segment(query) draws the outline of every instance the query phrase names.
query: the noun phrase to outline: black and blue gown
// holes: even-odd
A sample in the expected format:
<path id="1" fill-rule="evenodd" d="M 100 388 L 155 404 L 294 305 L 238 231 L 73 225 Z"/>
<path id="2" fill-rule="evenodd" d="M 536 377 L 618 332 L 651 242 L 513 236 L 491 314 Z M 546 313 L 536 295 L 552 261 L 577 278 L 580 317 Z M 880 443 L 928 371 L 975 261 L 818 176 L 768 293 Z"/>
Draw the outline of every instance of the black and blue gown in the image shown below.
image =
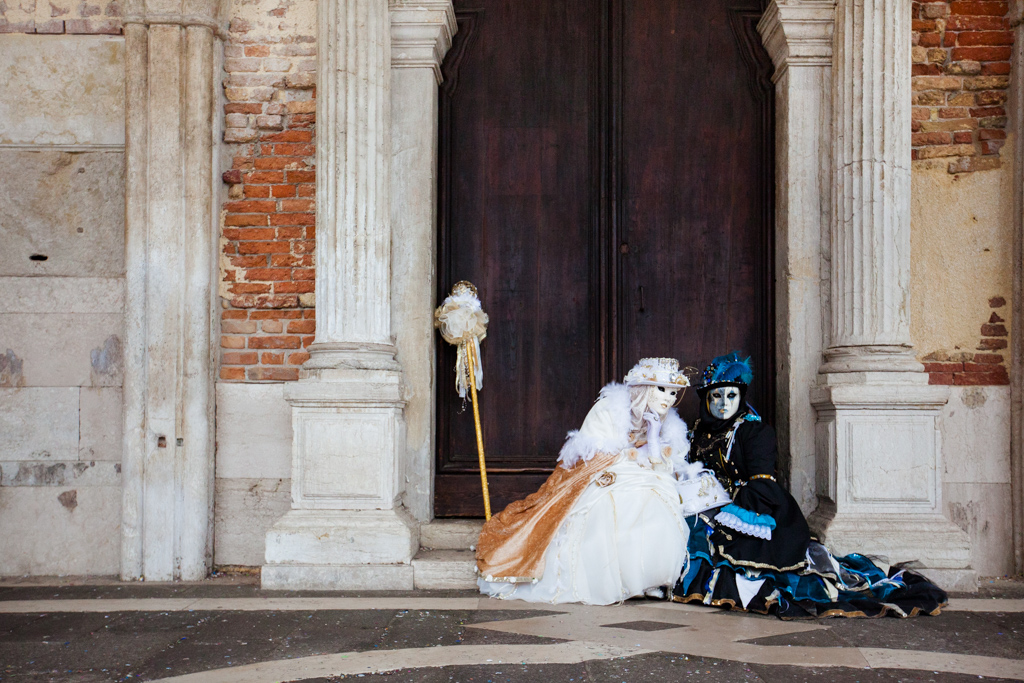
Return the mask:
<path id="1" fill-rule="evenodd" d="M 898 567 L 881 566 L 859 553 L 837 558 L 812 537 L 805 518 L 793 496 L 776 481 L 777 445 L 774 431 L 745 405 L 727 421 L 712 417 L 704 404 L 691 436 L 690 462 L 701 461 L 714 473 L 733 499 L 732 504 L 688 517 L 690 564 L 673 590 L 673 600 L 771 614 L 784 619 L 813 618 L 830 616 L 861 617 L 936 615 L 947 602 L 946 593 L 917 573 Z"/>

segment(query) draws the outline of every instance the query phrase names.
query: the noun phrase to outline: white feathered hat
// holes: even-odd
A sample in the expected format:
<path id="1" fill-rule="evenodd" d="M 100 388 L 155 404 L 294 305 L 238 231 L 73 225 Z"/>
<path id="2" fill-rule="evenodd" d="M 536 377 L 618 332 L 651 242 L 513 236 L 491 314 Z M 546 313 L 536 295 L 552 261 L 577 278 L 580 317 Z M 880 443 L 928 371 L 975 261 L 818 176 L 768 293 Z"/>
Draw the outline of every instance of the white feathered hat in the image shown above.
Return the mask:
<path id="1" fill-rule="evenodd" d="M 624 382 L 627 386 L 672 386 L 687 387 L 691 385 L 688 377 L 679 370 L 679 361 L 673 358 L 643 358 L 625 375 Z"/>

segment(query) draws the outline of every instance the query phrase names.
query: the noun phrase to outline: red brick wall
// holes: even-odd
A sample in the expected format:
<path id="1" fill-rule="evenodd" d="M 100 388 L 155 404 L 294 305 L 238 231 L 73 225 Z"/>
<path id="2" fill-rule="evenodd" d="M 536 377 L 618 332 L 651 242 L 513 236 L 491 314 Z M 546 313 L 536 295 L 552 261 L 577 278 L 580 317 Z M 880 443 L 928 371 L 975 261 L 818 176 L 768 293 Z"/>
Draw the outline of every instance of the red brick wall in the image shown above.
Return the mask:
<path id="1" fill-rule="evenodd" d="M 979 343 L 974 351 L 937 352 L 930 354 L 924 358 L 925 371 L 929 373 L 929 383 L 947 385 L 1009 385 L 1006 361 L 1003 355 L 1008 347 L 1008 331 L 1001 313 L 1006 313 L 1007 301 L 1002 297 L 992 297 L 989 302 L 991 312 L 987 322 L 981 326 Z"/>
<path id="2" fill-rule="evenodd" d="M 999 167 L 999 151 L 1006 137 L 1007 116 L 1005 108 L 1009 78 L 1013 33 L 1010 28 L 1009 3 L 1003 0 L 945 0 L 937 2 L 913 2 L 913 90 L 912 153 L 915 160 L 949 158 L 949 173 L 960 173 Z"/>
<path id="3" fill-rule="evenodd" d="M 236 19 L 230 26 L 231 41 L 225 46 L 225 141 L 233 146 L 231 169 L 222 174 L 230 195 L 223 207 L 221 380 L 274 381 L 298 379 L 298 367 L 309 357 L 305 350 L 314 338 L 315 169 L 314 165 L 315 85 L 315 38 L 281 32 L 254 31 L 248 22 Z"/>

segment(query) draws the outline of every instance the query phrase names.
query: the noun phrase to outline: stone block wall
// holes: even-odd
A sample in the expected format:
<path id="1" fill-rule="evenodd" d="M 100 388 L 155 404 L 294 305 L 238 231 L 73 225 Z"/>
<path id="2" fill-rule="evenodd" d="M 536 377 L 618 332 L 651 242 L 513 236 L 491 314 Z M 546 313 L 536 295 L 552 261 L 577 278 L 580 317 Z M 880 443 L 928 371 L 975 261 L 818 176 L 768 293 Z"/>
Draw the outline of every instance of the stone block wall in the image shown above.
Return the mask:
<path id="1" fill-rule="evenodd" d="M 123 39 L 107 35 L 4 35 L 0 42 L 0 156 L 0 452 L 0 575 L 117 574 L 120 559 L 122 358 L 124 247 L 124 188 Z"/>
<path id="2" fill-rule="evenodd" d="M 915 160 L 942 158 L 946 160 L 948 173 L 960 173 L 997 168 L 1000 163 L 999 153 L 1007 136 L 1007 120 L 1006 103 L 1013 35 L 1010 25 L 1010 3 L 1002 0 L 944 0 L 937 2 L 913 2 L 913 87 L 912 155 Z"/>
<path id="3" fill-rule="evenodd" d="M 222 174 L 230 199 L 223 205 L 222 258 L 221 380 L 229 381 L 281 381 L 298 379 L 298 367 L 309 357 L 305 350 L 312 341 L 315 328 L 314 290 L 315 206 L 315 2 L 305 0 L 284 5 L 275 2 L 235 3 L 224 58 L 224 141 L 229 149 L 230 168 Z"/>
<path id="4" fill-rule="evenodd" d="M 19 0 L 18 2 L 0 3 L 0 33 L 18 33 L 51 35 L 66 34 L 122 34 L 123 0 Z"/>

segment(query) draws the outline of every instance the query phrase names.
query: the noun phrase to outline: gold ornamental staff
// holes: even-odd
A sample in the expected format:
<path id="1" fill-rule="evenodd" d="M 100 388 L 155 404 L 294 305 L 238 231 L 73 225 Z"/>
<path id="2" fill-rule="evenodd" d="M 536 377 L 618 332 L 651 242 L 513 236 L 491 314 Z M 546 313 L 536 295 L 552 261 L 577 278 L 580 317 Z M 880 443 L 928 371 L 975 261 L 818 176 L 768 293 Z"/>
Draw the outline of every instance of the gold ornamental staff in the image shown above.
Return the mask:
<path id="1" fill-rule="evenodd" d="M 477 391 L 483 389 L 483 373 L 479 350 L 480 344 L 486 336 L 488 317 L 482 310 L 476 286 L 467 281 L 460 281 L 453 286 L 451 293 L 435 311 L 435 324 L 445 341 L 457 346 L 456 377 L 456 387 L 461 398 L 465 399 L 468 387 L 472 403 L 486 520 L 491 517 L 488 485 L 481 425 L 479 414 Z"/>

